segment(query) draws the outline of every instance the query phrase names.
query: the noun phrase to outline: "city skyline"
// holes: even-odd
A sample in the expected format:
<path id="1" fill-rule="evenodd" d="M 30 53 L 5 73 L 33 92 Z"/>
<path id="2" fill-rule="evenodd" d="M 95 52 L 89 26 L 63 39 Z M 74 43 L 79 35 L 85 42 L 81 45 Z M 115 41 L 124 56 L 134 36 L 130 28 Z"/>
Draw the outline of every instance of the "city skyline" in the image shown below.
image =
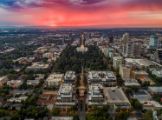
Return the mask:
<path id="1" fill-rule="evenodd" d="M 18 25 L 31 26 L 48 26 L 57 27 L 62 26 L 69 27 L 101 27 L 105 28 L 114 27 L 162 27 L 162 1 L 160 0 L 122 0 L 0 0 L 0 25 L 3 26 L 7 25 L 8 26 Z"/>

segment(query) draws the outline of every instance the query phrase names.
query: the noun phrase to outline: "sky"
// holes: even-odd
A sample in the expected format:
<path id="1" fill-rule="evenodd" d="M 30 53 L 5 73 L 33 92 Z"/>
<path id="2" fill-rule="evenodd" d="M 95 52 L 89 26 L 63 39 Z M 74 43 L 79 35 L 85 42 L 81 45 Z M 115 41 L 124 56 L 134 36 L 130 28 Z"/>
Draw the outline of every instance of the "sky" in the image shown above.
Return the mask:
<path id="1" fill-rule="evenodd" d="M 106 28 L 113 27 L 162 27 L 162 0 L 0 0 L 0 26 L 20 25 L 21 26 L 48 26 L 57 27 L 61 26 L 68 27 L 102 27 Z"/>

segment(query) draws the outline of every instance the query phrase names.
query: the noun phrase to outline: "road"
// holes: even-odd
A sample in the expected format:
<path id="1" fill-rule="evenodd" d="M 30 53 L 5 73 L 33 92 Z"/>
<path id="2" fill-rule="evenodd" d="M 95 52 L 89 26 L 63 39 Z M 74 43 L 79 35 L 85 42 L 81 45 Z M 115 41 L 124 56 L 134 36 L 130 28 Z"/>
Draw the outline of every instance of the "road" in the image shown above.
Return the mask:
<path id="1" fill-rule="evenodd" d="M 78 110 L 79 120 L 86 120 L 86 113 L 85 110 L 86 112 L 85 107 L 85 100 L 79 100 L 78 105 Z"/>

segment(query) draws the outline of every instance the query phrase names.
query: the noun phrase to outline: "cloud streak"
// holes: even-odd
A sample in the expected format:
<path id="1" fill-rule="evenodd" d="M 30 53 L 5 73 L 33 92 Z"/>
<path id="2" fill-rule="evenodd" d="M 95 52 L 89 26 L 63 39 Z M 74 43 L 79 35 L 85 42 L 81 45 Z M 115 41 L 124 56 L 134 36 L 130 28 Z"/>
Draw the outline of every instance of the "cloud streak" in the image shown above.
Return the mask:
<path id="1" fill-rule="evenodd" d="M 0 25 L 4 25 L 4 21 L 7 23 L 13 24 L 32 25 L 40 25 L 63 26 L 92 26 L 117 27 L 126 26 L 124 27 L 131 26 L 138 26 L 136 27 L 143 26 L 162 26 L 162 18 L 160 17 L 162 13 L 162 0 L 0 0 Z"/>

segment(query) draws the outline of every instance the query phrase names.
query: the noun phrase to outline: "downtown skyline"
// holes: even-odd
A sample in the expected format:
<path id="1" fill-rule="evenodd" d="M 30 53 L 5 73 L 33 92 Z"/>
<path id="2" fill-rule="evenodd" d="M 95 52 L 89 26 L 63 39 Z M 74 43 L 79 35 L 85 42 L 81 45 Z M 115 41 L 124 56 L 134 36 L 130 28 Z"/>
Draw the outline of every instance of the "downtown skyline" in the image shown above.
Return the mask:
<path id="1" fill-rule="evenodd" d="M 57 27 L 61 26 L 68 27 L 102 27 L 106 28 L 113 27 L 162 27 L 162 0 L 0 0 L 0 26 L 12 26 L 16 25 L 31 26 L 48 26 Z"/>

